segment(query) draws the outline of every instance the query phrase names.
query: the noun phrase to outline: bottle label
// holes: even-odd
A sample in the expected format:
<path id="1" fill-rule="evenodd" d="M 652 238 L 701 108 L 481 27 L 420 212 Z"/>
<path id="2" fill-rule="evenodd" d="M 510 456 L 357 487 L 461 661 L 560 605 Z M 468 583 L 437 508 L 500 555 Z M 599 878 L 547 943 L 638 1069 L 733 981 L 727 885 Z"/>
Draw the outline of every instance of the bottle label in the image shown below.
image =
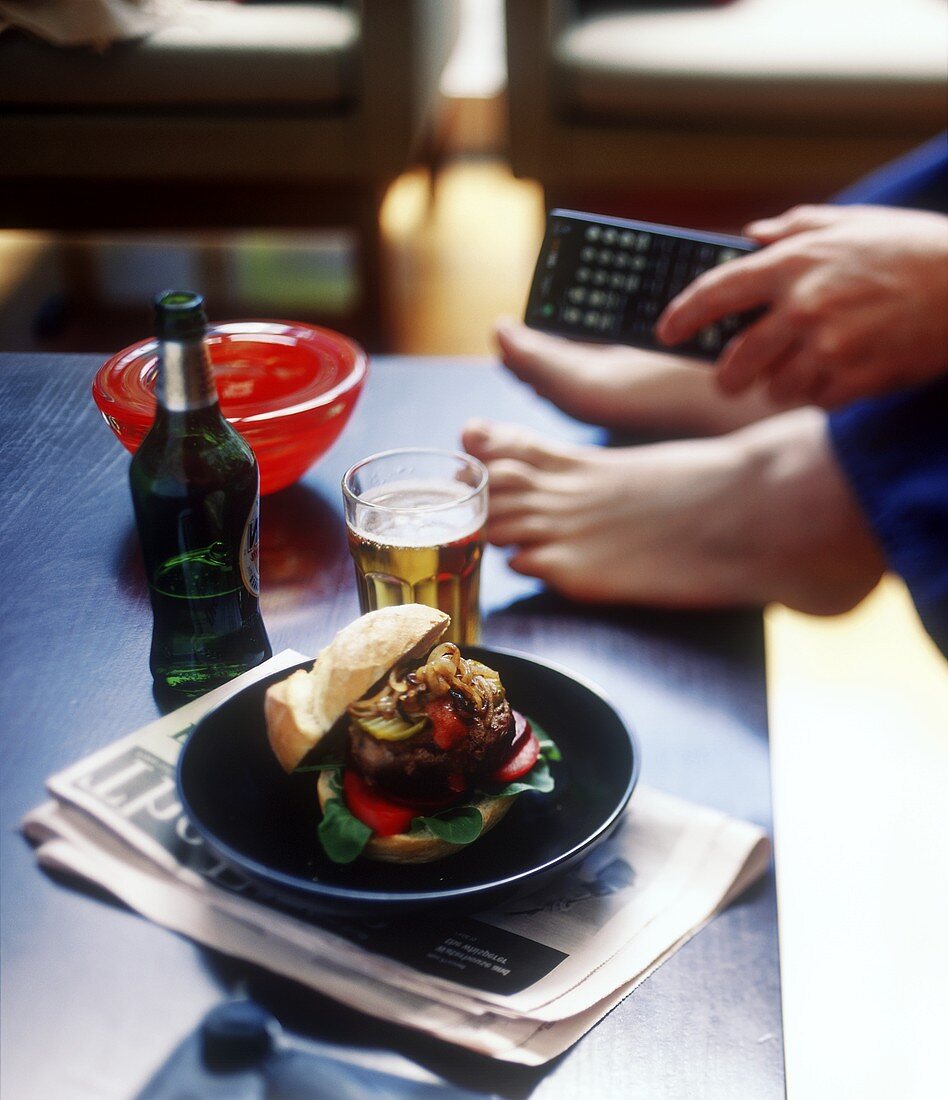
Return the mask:
<path id="1" fill-rule="evenodd" d="M 248 517 L 242 536 L 240 552 L 240 571 L 245 586 L 253 596 L 259 597 L 260 589 L 259 560 L 259 496 L 255 501 Z"/>

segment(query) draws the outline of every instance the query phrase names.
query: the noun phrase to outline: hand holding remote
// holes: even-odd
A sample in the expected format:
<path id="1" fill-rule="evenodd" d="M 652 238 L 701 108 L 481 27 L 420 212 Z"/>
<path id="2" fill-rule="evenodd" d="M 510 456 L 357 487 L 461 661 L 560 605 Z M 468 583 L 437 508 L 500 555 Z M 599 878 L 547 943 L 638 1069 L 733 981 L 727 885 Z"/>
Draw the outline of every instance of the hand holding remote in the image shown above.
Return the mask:
<path id="1" fill-rule="evenodd" d="M 729 341 L 715 368 L 721 389 L 734 395 L 756 384 L 767 385 L 770 397 L 778 403 L 804 399 L 825 407 L 927 381 L 948 368 L 948 218 L 940 214 L 867 206 L 797 207 L 782 216 L 748 225 L 747 234 L 768 247 L 701 275 L 669 304 L 655 326 L 659 339 L 670 347 L 681 343 L 725 315 L 765 307 L 764 315 Z"/>
<path id="2" fill-rule="evenodd" d="M 748 239 L 568 210 L 552 210 L 549 217 L 525 311 L 525 324 L 540 331 L 593 343 L 616 344 L 663 351 L 654 334 L 655 321 L 672 298 L 698 275 L 756 249 L 756 244 Z M 726 342 L 753 318 L 733 313 L 703 327 L 678 350 L 685 356 L 714 362 Z"/>

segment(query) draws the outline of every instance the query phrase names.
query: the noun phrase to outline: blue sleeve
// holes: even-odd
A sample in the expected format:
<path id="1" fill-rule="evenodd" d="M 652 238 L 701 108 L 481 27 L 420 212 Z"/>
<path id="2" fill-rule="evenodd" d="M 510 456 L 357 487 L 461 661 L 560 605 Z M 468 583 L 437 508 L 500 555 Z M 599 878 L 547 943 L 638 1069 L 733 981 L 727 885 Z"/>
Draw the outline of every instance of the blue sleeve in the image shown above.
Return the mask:
<path id="1" fill-rule="evenodd" d="M 889 397 L 856 402 L 830 414 L 830 433 L 836 456 L 893 570 L 905 580 L 925 627 L 944 654 L 948 657 L 948 375 L 929 385 Z"/>
<path id="2" fill-rule="evenodd" d="M 835 196 L 831 201 L 836 204 L 874 204 L 944 211 L 948 202 L 948 132 L 940 134 L 923 145 L 868 174 Z"/>
<path id="3" fill-rule="evenodd" d="M 925 627 L 944 654 L 948 657 L 948 375 L 930 385 L 888 397 L 860 401 L 831 413 L 828 424 L 836 456 L 891 566 L 906 582 Z M 941 134 L 928 143 L 870 174 L 837 196 L 837 203 L 869 203 L 945 211 L 948 207 L 948 134 Z"/>

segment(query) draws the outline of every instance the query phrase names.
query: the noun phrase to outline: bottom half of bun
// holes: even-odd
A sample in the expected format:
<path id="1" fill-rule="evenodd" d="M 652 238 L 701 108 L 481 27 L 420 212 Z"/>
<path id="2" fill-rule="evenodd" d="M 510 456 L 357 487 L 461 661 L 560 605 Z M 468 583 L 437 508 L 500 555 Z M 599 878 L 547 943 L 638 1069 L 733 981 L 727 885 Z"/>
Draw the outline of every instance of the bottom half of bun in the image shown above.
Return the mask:
<path id="1" fill-rule="evenodd" d="M 449 842 L 431 835 L 402 833 L 391 836 L 382 837 L 373 835 L 361 854 L 367 858 L 392 863 L 427 863 L 446 857 L 468 846 Z M 515 801 L 516 795 L 504 797 L 482 795 L 468 803 L 479 809 L 483 824 L 478 840 L 504 817 Z M 321 810 L 325 811 L 326 803 L 335 796 L 332 789 L 332 771 L 323 771 L 319 778 L 317 789 Z"/>

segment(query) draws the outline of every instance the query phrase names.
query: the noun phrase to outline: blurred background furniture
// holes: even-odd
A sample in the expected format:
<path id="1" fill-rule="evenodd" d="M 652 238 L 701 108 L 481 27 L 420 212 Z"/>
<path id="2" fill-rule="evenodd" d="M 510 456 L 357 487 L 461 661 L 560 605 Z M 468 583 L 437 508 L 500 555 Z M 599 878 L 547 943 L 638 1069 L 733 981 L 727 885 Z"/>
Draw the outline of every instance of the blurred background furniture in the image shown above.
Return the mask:
<path id="1" fill-rule="evenodd" d="M 437 114 L 438 82 L 455 33 L 456 4 L 451 0 L 342 0 L 318 3 L 208 3 L 197 16 L 136 41 L 117 43 L 100 53 L 87 48 L 58 48 L 13 30 L 0 36 L 0 227 L 67 230 L 341 227 L 355 236 L 359 293 L 350 327 L 372 346 L 383 341 L 379 208 L 386 186 L 424 152 Z M 71 287 L 94 284 L 95 272 L 76 270 Z"/>
<path id="2" fill-rule="evenodd" d="M 942 0 L 737 0 L 684 4 L 622 0 L 511 0 L 506 4 L 510 159 L 515 175 L 540 180 L 549 205 L 575 206 L 685 224 L 735 224 L 799 201 L 821 201 L 862 173 L 945 128 L 945 8 Z"/>

